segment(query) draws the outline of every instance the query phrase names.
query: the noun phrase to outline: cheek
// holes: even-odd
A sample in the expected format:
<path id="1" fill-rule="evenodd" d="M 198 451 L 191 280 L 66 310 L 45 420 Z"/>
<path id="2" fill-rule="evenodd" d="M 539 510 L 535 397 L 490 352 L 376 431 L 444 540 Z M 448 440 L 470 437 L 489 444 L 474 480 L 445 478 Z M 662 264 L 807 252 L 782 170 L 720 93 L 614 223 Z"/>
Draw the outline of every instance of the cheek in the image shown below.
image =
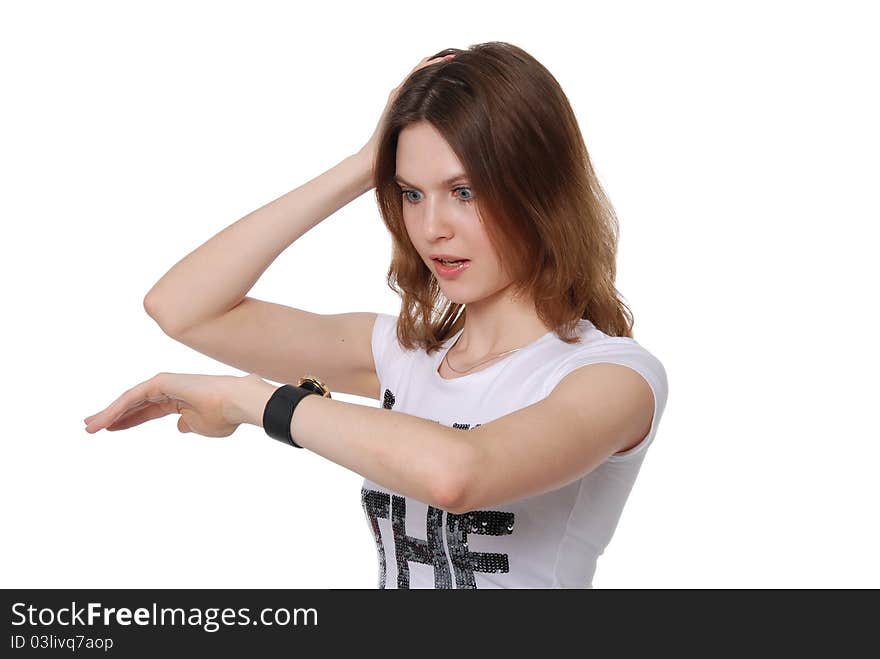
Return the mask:
<path id="1" fill-rule="evenodd" d="M 415 244 L 415 241 L 413 241 L 414 231 L 415 226 L 412 219 L 408 218 L 406 212 L 403 215 L 403 223 L 405 231 L 410 240 L 411 243 Z"/>
<path id="2" fill-rule="evenodd" d="M 492 244 L 488 235 L 482 227 L 478 227 L 469 233 L 469 243 L 475 247 L 475 250 L 486 263 L 496 267 L 500 266 L 498 256 Z"/>

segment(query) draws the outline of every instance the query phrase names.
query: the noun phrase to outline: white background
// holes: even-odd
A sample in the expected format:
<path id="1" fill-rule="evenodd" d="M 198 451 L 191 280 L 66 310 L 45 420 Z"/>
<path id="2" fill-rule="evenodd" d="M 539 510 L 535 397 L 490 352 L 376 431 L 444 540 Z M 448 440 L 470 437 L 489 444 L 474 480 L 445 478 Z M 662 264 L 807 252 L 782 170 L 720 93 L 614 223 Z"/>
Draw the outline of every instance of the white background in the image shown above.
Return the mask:
<path id="1" fill-rule="evenodd" d="M 863 3 L 588 3 L 503 1 L 470 3 L 100 2 L 5 3 L 0 13 L 3 101 L 0 105 L 0 209 L 3 225 L 3 338 L 6 394 L 0 467 L 0 587 L 376 588 L 377 552 L 359 502 L 361 476 L 307 451 L 294 451 L 247 425 L 225 440 L 178 433 L 175 414 L 119 433 L 86 434 L 82 418 L 105 407 L 129 387 L 160 372 L 244 375 L 169 339 L 142 309 L 143 296 L 172 265 L 230 223 L 314 177 L 358 149 L 372 133 L 389 93 L 420 59 L 441 49 L 500 39 L 523 47 L 552 71 L 573 104 L 596 169 L 621 219 L 618 286 L 635 315 L 635 338 L 666 365 L 670 391 L 665 415 L 611 543 L 599 560 L 594 588 L 880 587 L 878 515 L 877 344 L 878 103 L 876 26 Z M 319 313 L 362 311 L 399 313 L 398 298 L 385 285 L 391 242 L 370 192 L 332 216 L 279 256 L 249 294 Z M 340 400 L 378 407 L 378 401 L 338 394 Z"/>

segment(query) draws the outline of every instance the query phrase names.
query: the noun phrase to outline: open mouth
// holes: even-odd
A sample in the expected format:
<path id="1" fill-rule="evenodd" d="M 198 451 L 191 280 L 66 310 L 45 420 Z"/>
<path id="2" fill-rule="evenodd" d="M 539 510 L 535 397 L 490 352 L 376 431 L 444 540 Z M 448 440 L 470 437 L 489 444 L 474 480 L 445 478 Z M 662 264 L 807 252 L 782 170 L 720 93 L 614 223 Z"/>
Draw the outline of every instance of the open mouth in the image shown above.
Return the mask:
<path id="1" fill-rule="evenodd" d="M 456 277 L 463 271 L 470 267 L 470 259 L 450 260 L 434 258 L 435 270 L 438 276 L 446 278 Z"/>

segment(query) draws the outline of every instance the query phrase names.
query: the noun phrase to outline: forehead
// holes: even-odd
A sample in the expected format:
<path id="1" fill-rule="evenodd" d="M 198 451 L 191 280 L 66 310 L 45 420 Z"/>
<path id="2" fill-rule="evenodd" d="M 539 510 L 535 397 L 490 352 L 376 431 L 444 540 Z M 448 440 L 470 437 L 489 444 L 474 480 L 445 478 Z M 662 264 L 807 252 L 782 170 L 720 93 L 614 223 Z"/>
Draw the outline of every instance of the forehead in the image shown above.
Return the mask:
<path id="1" fill-rule="evenodd" d="M 396 174 L 399 179 L 412 184 L 421 184 L 446 183 L 454 179 L 463 178 L 464 169 L 456 155 L 440 133 L 428 122 L 420 122 L 406 127 L 399 134 L 396 156 Z"/>

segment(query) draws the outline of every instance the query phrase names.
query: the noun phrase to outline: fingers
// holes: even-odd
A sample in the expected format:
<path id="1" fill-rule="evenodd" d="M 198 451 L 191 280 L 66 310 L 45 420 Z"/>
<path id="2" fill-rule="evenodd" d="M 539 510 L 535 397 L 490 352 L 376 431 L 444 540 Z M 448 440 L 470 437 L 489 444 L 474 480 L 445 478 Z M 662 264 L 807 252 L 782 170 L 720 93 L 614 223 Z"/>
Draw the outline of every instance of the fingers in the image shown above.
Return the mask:
<path id="1" fill-rule="evenodd" d="M 160 380 L 165 374 L 161 373 L 133 387 L 125 392 L 105 409 L 85 419 L 86 431 L 92 433 L 113 423 L 130 409 L 135 409 L 151 403 L 169 400 L 160 389 Z"/>
<path id="2" fill-rule="evenodd" d="M 389 92 L 388 101 L 386 105 L 386 109 L 391 106 L 399 91 L 409 78 L 417 71 L 432 64 L 441 62 L 455 57 L 455 54 L 450 54 L 445 56 L 434 58 L 429 56 L 422 59 L 409 73 L 400 84 Z"/>
<path id="3" fill-rule="evenodd" d="M 451 54 L 445 56 L 434 58 L 428 57 L 424 58 L 414 67 L 410 73 L 410 75 L 416 71 L 427 66 L 454 58 L 456 54 Z"/>
<path id="4" fill-rule="evenodd" d="M 415 70 L 422 68 L 426 66 L 453 58 L 455 57 L 454 53 L 449 55 L 433 58 L 428 57 L 423 59 L 415 68 Z"/>
<path id="5" fill-rule="evenodd" d="M 146 403 L 142 406 L 136 408 L 125 412 L 118 418 L 106 426 L 106 430 L 111 431 L 124 430 L 154 419 L 163 417 L 177 412 L 177 405 L 170 401 L 162 403 Z"/>

